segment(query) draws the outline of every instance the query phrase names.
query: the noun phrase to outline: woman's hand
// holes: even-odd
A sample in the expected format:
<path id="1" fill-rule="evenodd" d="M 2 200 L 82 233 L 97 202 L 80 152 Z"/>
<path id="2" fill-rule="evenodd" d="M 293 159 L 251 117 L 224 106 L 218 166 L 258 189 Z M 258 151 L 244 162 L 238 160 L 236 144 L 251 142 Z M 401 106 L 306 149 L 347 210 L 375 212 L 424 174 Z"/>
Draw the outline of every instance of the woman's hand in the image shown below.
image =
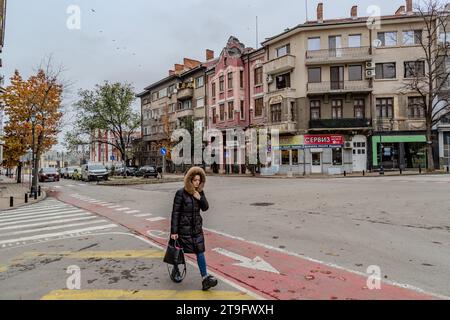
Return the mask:
<path id="1" fill-rule="evenodd" d="M 201 196 L 199 192 L 195 192 L 193 196 L 198 200 L 200 201 L 201 200 Z"/>
<path id="2" fill-rule="evenodd" d="M 171 234 L 171 239 L 174 240 L 178 240 L 179 237 L 178 234 L 173 234 L 172 236 Z"/>

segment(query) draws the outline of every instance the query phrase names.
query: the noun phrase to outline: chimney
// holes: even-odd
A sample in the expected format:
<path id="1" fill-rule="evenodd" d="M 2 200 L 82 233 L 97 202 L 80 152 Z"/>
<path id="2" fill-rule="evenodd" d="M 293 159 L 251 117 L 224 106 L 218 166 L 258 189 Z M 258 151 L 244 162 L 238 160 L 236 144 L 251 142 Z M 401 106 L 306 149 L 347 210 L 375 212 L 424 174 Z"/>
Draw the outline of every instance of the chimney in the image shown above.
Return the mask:
<path id="1" fill-rule="evenodd" d="M 194 60 L 186 58 L 184 58 L 184 64 L 187 69 L 192 69 L 200 65 L 201 63 L 201 62 Z"/>
<path id="2" fill-rule="evenodd" d="M 413 4 L 412 0 L 406 0 L 406 13 L 411 14 L 412 14 L 413 10 Z"/>
<path id="3" fill-rule="evenodd" d="M 358 6 L 353 6 L 351 9 L 351 18 L 353 19 L 357 19 L 358 17 Z"/>
<path id="4" fill-rule="evenodd" d="M 184 70 L 184 65 L 176 64 L 174 66 L 175 70 L 175 74 L 179 74 L 183 72 Z"/>
<path id="5" fill-rule="evenodd" d="M 175 70 L 169 70 L 169 76 L 171 76 L 175 74 Z"/>
<path id="6" fill-rule="evenodd" d="M 401 15 L 403 15 L 405 12 L 405 6 L 400 6 L 399 8 L 395 13 L 396 16 Z"/>
<path id="7" fill-rule="evenodd" d="M 208 61 L 214 59 L 214 51 L 207 49 L 206 52 L 206 61 Z"/>
<path id="8" fill-rule="evenodd" d="M 317 21 L 318 23 L 322 23 L 323 21 L 323 3 L 319 3 L 317 7 Z"/>

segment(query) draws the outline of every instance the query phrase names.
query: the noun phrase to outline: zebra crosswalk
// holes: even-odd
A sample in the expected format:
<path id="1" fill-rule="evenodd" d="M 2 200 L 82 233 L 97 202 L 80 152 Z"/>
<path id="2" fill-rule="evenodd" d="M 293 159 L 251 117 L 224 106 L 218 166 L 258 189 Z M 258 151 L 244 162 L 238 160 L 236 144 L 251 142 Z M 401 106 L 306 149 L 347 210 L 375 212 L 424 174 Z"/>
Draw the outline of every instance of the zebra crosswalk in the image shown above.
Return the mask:
<path id="1" fill-rule="evenodd" d="M 42 242 L 54 239 L 67 238 L 89 234 L 98 231 L 107 231 L 120 226 L 89 212 L 61 202 L 54 199 L 48 199 L 39 203 L 10 211 L 0 212 L 0 249 L 23 245 L 31 243 Z"/>

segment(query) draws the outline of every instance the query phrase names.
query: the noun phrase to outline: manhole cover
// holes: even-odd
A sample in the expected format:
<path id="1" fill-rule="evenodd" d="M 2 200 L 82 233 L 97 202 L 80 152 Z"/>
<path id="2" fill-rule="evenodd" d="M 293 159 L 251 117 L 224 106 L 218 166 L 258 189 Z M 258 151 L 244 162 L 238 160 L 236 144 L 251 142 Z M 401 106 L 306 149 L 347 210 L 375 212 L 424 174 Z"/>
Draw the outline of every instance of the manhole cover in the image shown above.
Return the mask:
<path id="1" fill-rule="evenodd" d="M 265 207 L 272 206 L 275 204 L 273 203 L 254 203 L 250 205 L 252 206 L 261 207 Z"/>

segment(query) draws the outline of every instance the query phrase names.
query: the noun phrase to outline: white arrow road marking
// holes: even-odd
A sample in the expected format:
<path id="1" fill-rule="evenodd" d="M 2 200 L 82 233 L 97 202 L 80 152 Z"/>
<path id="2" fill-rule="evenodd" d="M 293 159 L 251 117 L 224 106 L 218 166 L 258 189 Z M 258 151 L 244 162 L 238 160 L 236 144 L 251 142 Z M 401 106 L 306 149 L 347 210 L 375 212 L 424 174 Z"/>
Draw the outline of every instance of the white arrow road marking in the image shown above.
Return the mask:
<path id="1" fill-rule="evenodd" d="M 252 259 L 234 253 L 222 248 L 213 249 L 213 251 L 233 259 L 241 262 L 232 265 L 240 266 L 246 268 L 255 270 L 259 270 L 273 273 L 280 274 L 278 270 L 277 270 L 268 263 L 259 257 Z"/>

